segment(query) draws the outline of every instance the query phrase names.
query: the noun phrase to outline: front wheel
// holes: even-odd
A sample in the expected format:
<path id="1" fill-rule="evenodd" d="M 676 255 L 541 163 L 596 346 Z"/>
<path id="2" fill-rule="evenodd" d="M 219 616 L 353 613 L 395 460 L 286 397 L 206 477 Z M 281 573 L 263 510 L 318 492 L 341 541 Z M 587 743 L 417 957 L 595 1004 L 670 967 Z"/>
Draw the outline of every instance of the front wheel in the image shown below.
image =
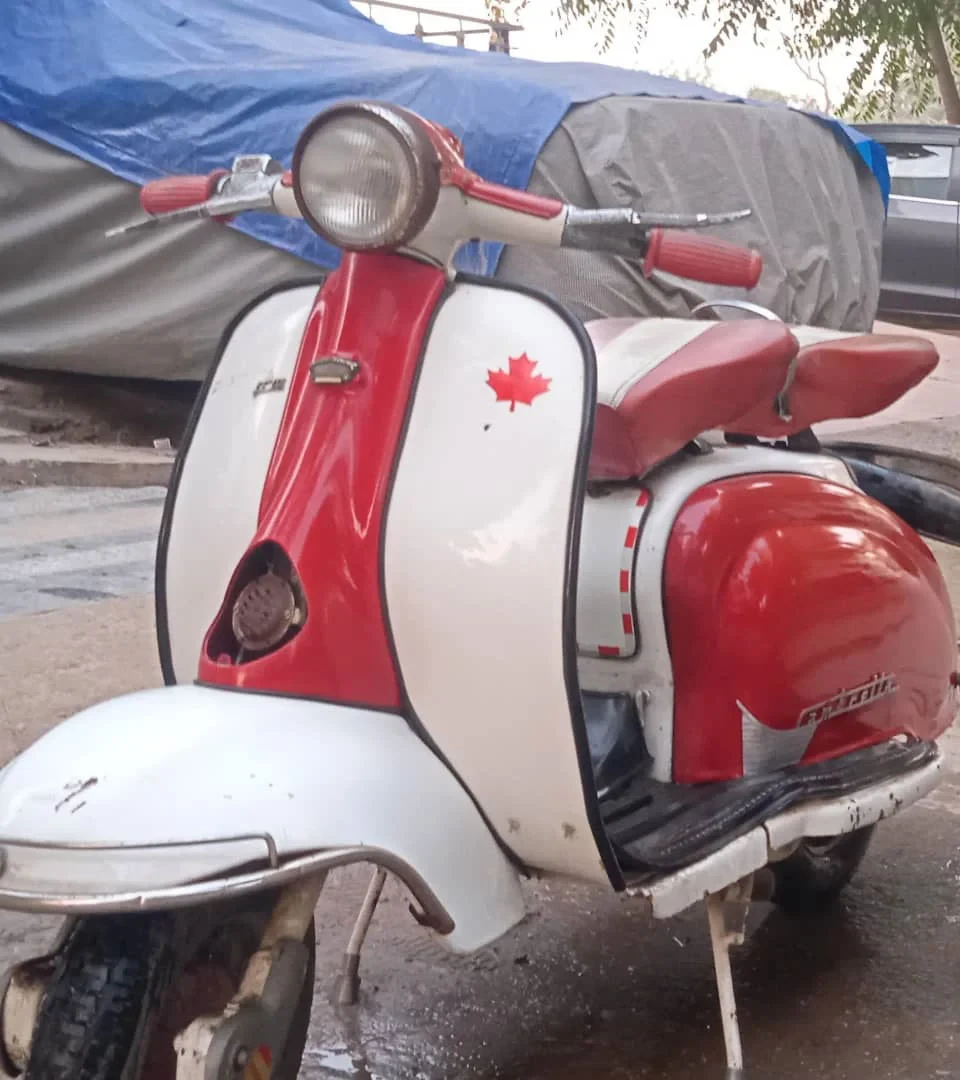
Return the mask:
<path id="1" fill-rule="evenodd" d="M 876 826 L 871 825 L 837 837 L 821 839 L 806 838 L 793 853 L 785 859 L 770 866 L 774 880 L 772 901 L 789 914 L 812 914 L 823 910 L 833 903 L 852 878 L 864 858 Z"/>
<path id="2" fill-rule="evenodd" d="M 176 1080 L 177 1065 L 173 1039 L 198 1016 L 220 1014 L 237 990 L 250 957 L 258 947 L 276 897 L 266 893 L 240 906 L 210 908 L 179 914 L 105 916 L 79 920 L 69 936 L 39 1014 L 24 1080 Z M 315 969 L 314 927 L 312 922 L 305 940 L 309 953 L 308 966 L 288 1038 L 271 1074 L 271 1080 L 296 1080 L 306 1041 L 312 1004 Z"/>

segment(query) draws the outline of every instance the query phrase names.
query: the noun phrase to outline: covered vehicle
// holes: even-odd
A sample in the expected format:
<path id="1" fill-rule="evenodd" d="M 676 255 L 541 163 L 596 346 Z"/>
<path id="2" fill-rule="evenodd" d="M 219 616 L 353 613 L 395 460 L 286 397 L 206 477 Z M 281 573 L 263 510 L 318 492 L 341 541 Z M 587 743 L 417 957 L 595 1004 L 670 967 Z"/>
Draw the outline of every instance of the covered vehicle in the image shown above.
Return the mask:
<path id="1" fill-rule="evenodd" d="M 724 235 L 761 251 L 767 269 L 753 299 L 790 321 L 855 331 L 869 329 L 875 315 L 888 176 L 883 150 L 863 135 L 828 119 L 777 106 L 762 106 L 672 79 L 590 64 L 548 64 L 427 44 L 388 32 L 341 0 L 289 0 L 280 11 L 245 0 L 118 0 L 103 6 L 78 0 L 9 0 L 0 35 L 0 363 L 108 375 L 200 380 L 207 371 L 224 328 L 242 304 L 278 282 L 316 278 L 337 263 L 337 253 L 307 231 L 254 215 L 229 227 L 203 222 L 108 240 L 104 231 L 138 215 L 136 185 L 172 173 L 209 173 L 250 144 L 288 162 L 297 134 L 311 116 L 337 99 L 374 97 L 412 108 L 465 137 L 469 164 L 489 179 L 593 206 L 636 206 L 661 211 L 753 208 L 754 215 Z M 687 313 L 698 301 L 721 292 L 663 277 L 646 280 L 636 263 L 606 255 L 510 250 L 489 243 L 465 250 L 460 268 L 548 288 L 580 317 Z"/>

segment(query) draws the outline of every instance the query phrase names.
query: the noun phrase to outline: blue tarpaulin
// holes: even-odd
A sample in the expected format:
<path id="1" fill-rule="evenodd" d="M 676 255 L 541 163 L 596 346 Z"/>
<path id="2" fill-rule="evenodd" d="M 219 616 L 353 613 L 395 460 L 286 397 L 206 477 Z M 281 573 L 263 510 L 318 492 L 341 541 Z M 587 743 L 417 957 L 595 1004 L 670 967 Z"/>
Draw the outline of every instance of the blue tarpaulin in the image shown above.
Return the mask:
<path id="1" fill-rule="evenodd" d="M 203 173 L 228 164 L 238 153 L 269 153 L 288 164 L 299 132 L 311 117 L 332 102 L 346 98 L 375 98 L 403 105 L 449 127 L 464 140 L 468 163 L 487 179 L 525 189 L 541 148 L 572 105 L 616 94 L 727 101 L 743 100 L 675 79 L 594 64 L 551 64 L 427 44 L 386 31 L 343 0 L 288 0 L 271 6 L 248 0 L 5 0 L 0 27 L 0 119 L 138 184 L 175 172 Z M 250 214 L 235 225 L 259 239 L 323 266 L 336 265 L 337 253 L 299 223 Z M 890 184 L 881 147 L 840 122 L 823 117 L 870 167 L 886 199 Z M 464 268 L 492 272 L 500 246 L 468 251 Z"/>

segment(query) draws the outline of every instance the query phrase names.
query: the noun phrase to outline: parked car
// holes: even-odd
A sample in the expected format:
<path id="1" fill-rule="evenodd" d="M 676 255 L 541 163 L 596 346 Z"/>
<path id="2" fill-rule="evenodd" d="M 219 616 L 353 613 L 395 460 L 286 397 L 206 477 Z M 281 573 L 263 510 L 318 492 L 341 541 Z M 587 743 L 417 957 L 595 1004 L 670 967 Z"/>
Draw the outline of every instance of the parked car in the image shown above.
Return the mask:
<path id="1" fill-rule="evenodd" d="M 960 322 L 960 134 L 960 126 L 919 124 L 867 123 L 856 126 L 886 148 L 891 180 L 891 195 L 884 239 L 879 317 L 928 326 L 948 322 Z"/>

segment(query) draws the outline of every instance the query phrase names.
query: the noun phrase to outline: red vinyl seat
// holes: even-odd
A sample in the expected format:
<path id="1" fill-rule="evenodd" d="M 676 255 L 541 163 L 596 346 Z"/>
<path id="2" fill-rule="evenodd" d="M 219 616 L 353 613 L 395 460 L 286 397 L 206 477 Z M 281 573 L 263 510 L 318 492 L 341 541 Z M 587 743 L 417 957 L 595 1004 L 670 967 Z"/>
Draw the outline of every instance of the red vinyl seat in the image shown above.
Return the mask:
<path id="1" fill-rule="evenodd" d="M 644 474 L 705 431 L 726 428 L 760 402 L 773 402 L 786 381 L 790 363 L 798 353 L 799 345 L 787 326 L 769 321 L 737 321 L 709 326 L 643 374 L 640 368 L 635 380 L 622 387 L 613 402 L 598 405 L 589 471 L 591 479 L 623 479 Z M 602 351 L 598 363 L 604 364 Z"/>
<path id="2" fill-rule="evenodd" d="M 598 404 L 589 469 L 590 479 L 626 479 L 644 474 L 704 432 L 714 430 L 779 439 L 826 420 L 864 417 L 887 408 L 933 371 L 940 357 L 932 343 L 919 337 L 886 335 L 843 335 L 801 347 L 787 325 L 770 321 L 733 321 L 686 332 L 686 340 L 652 365 L 644 354 L 647 342 L 639 335 L 615 361 L 629 372 L 625 382 Z M 611 333 L 602 322 L 590 329 L 600 347 L 598 361 L 603 384 L 605 350 L 630 339 L 630 320 L 611 320 Z M 783 389 L 790 420 L 783 420 L 777 412 L 777 400 Z M 678 342 L 685 324 L 670 321 Z M 637 374 L 629 375 L 635 350 Z"/>

